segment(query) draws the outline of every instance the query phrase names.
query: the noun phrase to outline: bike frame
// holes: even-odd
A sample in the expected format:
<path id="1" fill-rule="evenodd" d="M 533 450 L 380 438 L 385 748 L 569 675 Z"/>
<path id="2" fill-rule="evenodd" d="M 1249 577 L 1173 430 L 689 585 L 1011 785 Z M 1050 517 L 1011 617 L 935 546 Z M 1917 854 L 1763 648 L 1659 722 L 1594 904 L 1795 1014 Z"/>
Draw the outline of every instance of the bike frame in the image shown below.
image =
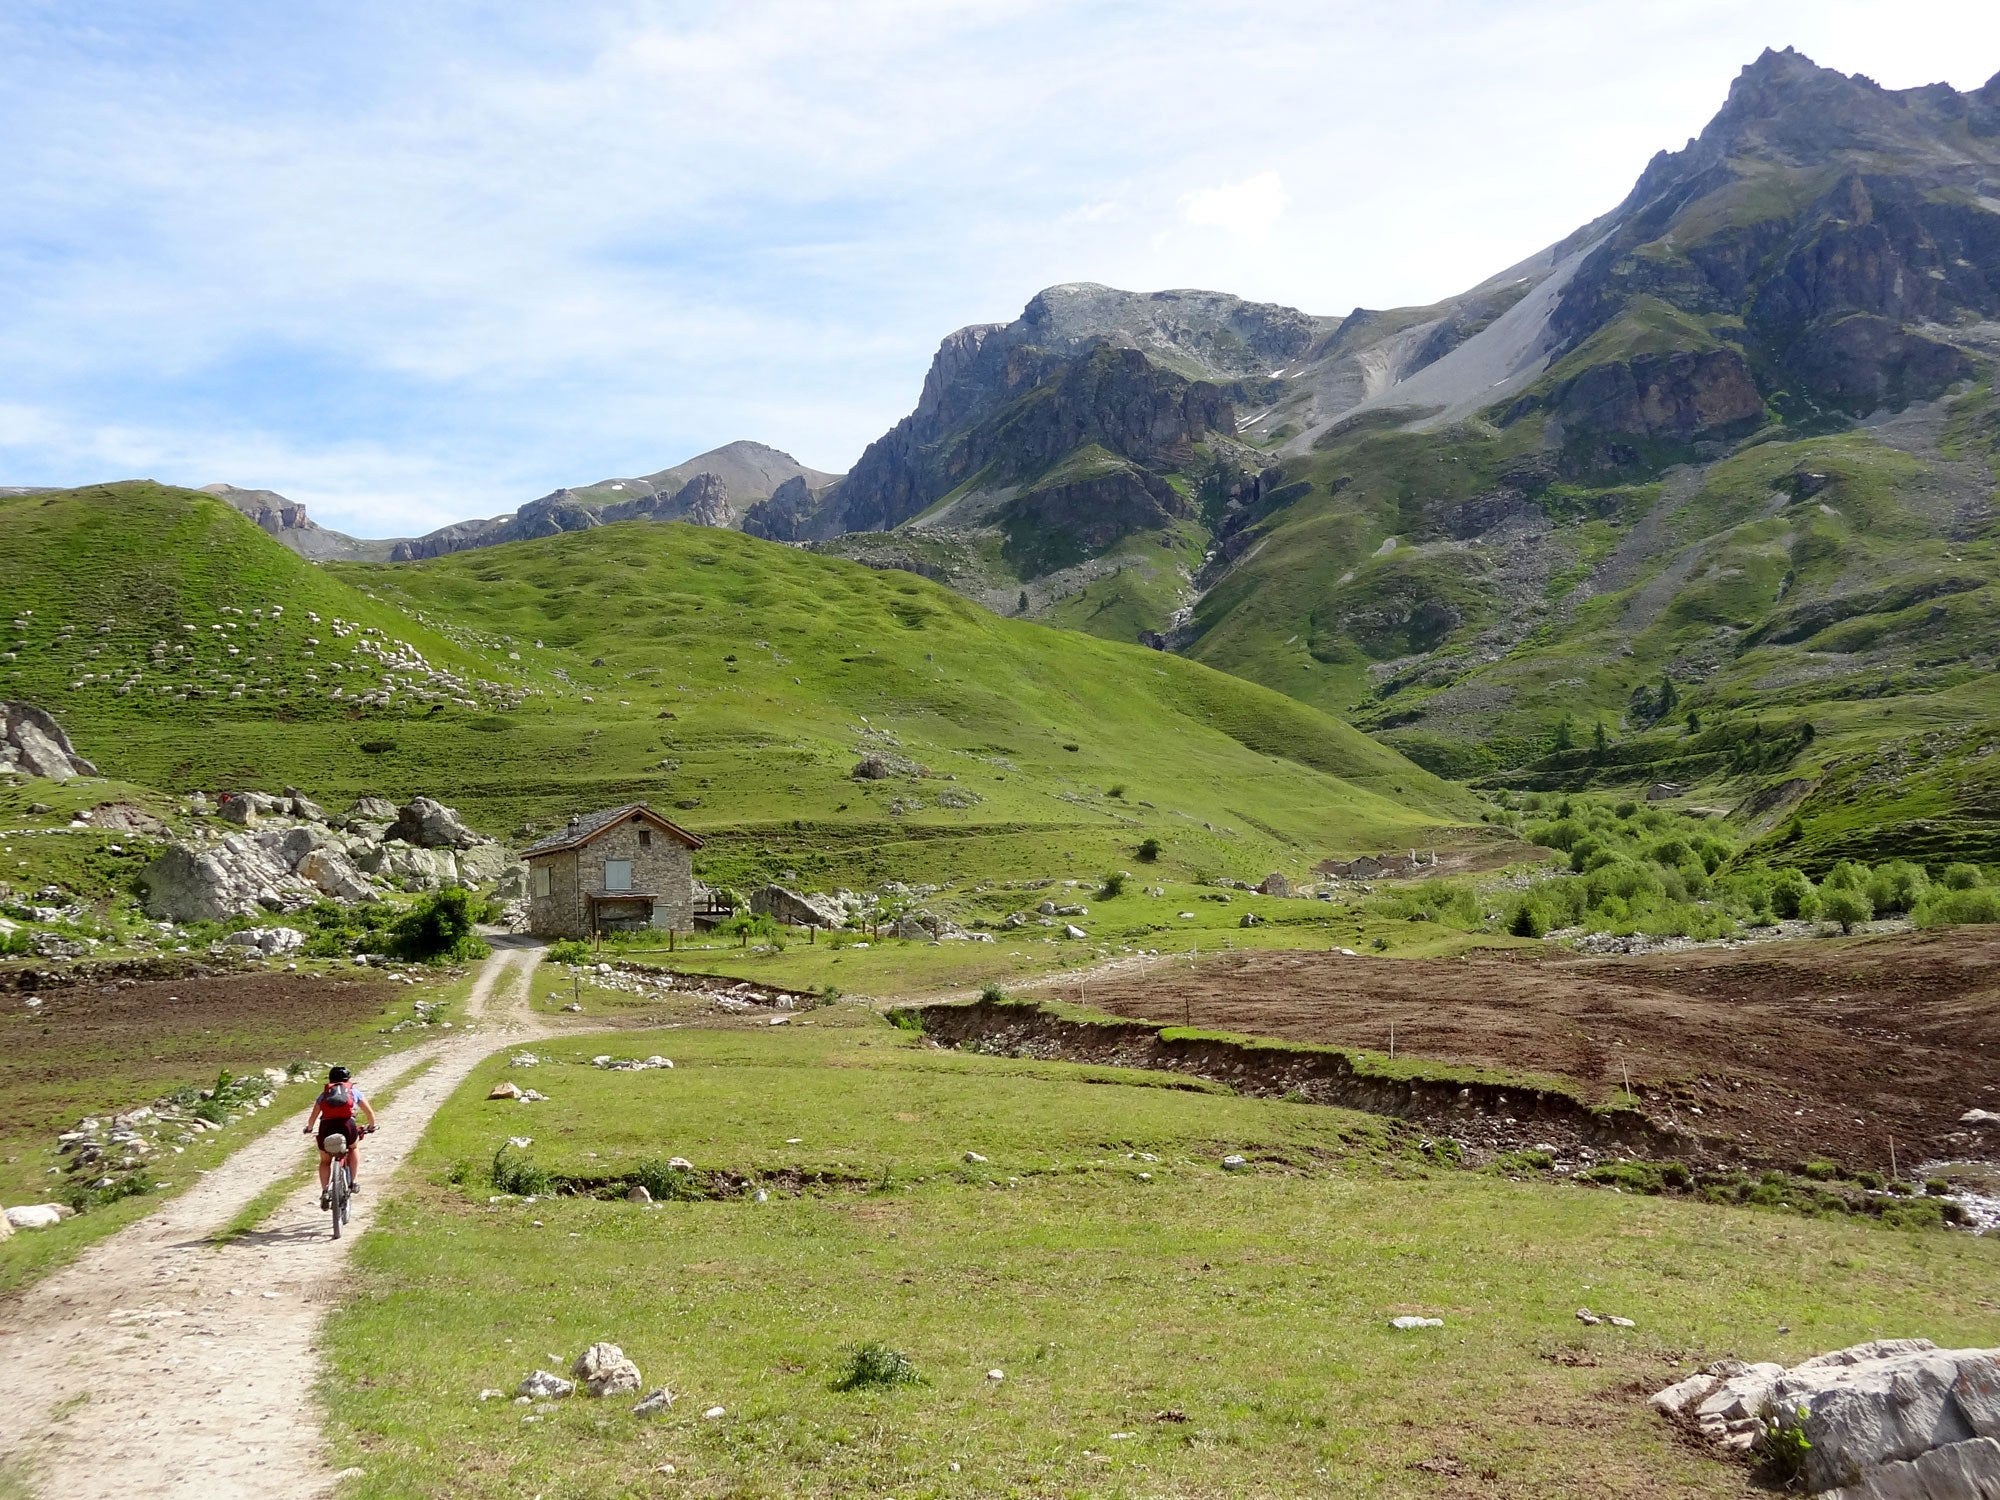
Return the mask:
<path id="1" fill-rule="evenodd" d="M 330 1159 L 328 1189 L 333 1238 L 338 1239 L 350 1215 L 349 1166 L 350 1144 L 346 1136 L 330 1135 L 322 1140 L 322 1150 Z M 341 1148 L 337 1151 L 328 1149 L 336 1140 Z"/>

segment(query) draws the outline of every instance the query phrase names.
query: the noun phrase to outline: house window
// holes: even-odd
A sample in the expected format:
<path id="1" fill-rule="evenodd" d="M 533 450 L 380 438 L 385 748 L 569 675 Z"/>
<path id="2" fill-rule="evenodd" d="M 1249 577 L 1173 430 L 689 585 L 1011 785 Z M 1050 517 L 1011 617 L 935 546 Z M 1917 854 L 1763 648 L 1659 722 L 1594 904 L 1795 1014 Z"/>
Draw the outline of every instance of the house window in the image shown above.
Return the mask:
<path id="1" fill-rule="evenodd" d="M 641 828 L 637 834 L 639 848 L 650 848 L 652 840 L 651 829 Z"/>
<path id="2" fill-rule="evenodd" d="M 632 862 L 628 860 L 606 860 L 604 867 L 604 889 L 608 892 L 629 892 L 632 888 Z"/>
<path id="3" fill-rule="evenodd" d="M 533 867 L 531 878 L 531 894 L 536 897 L 545 898 L 551 895 L 551 869 L 546 865 Z"/>

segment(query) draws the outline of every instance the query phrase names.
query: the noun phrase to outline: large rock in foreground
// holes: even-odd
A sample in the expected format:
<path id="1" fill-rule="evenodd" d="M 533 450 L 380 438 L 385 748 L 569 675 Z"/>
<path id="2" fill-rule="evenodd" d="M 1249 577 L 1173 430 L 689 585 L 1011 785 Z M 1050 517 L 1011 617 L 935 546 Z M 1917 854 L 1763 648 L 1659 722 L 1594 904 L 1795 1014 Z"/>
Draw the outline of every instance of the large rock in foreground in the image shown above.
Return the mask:
<path id="1" fill-rule="evenodd" d="M 1940 1350 L 1929 1339 L 1879 1340 L 1816 1357 L 1794 1367 L 1725 1361 L 1652 1397 L 1655 1407 L 1671 1416 L 1692 1417 L 1702 1433 L 1723 1448 L 1752 1448 L 1769 1425 L 1800 1426 L 1809 1442 L 1799 1483 L 1804 1492 L 1848 1500 L 2000 1500 L 2000 1349 Z"/>
<path id="2" fill-rule="evenodd" d="M 77 776 L 96 776 L 98 768 L 75 752 L 66 734 L 49 714 L 24 702 L 0 702 L 0 772 L 11 771 L 62 782 Z"/>

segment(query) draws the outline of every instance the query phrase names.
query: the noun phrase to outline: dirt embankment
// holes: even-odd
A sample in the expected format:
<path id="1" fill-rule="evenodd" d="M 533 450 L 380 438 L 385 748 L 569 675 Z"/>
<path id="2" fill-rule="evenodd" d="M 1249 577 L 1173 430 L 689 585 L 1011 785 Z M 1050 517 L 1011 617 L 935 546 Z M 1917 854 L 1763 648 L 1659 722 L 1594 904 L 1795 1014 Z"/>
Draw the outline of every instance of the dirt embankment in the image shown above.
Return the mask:
<path id="1" fill-rule="evenodd" d="M 1701 1135 L 1751 1160 L 1833 1159 L 1855 1166 L 1888 1168 L 1892 1143 L 1901 1166 L 1928 1156 L 1992 1155 L 2000 1143 L 1957 1123 L 1971 1108 L 2000 1111 L 2000 931 L 1970 928 L 1847 940 L 1818 940 L 1625 958 L 1589 958 L 1503 949 L 1446 960 L 1397 960 L 1292 952 L 1248 952 L 1091 985 L 1089 1005 L 1118 1015 L 1340 1047 L 1386 1052 L 1392 1025 L 1398 1055 L 1567 1080 L 1587 1099 L 1608 1099 L 1628 1076 L 1654 1121 Z"/>
<path id="2" fill-rule="evenodd" d="M 1263 1045 L 1200 1035 L 1174 1035 L 1155 1026 L 1068 1020 L 1034 1004 L 980 1002 L 972 1005 L 935 1005 L 919 1011 L 926 1034 L 944 1043 L 1071 1061 L 1184 1073 L 1225 1084 L 1252 1096 L 1288 1097 L 1399 1118 L 1484 1153 L 1550 1145 L 1564 1155 L 1602 1153 L 1708 1161 L 1716 1154 L 1695 1136 L 1678 1134 L 1629 1109 L 1594 1110 L 1568 1094 L 1546 1089 L 1429 1077 L 1384 1076 L 1361 1070 L 1347 1054 L 1327 1049 Z"/>

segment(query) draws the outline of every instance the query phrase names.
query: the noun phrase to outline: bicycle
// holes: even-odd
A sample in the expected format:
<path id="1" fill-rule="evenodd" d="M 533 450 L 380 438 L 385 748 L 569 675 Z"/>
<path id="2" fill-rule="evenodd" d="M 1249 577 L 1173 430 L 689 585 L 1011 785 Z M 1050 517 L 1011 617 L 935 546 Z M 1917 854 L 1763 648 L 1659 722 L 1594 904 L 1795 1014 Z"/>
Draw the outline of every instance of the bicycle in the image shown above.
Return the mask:
<path id="1" fill-rule="evenodd" d="M 320 1147 L 331 1159 L 327 1191 L 333 1238 L 340 1238 L 343 1225 L 349 1221 L 351 1214 L 351 1181 L 349 1173 L 349 1143 L 346 1137 L 338 1133 L 330 1133 L 321 1139 Z M 370 1129 L 355 1123 L 359 1135 L 370 1134 Z"/>

